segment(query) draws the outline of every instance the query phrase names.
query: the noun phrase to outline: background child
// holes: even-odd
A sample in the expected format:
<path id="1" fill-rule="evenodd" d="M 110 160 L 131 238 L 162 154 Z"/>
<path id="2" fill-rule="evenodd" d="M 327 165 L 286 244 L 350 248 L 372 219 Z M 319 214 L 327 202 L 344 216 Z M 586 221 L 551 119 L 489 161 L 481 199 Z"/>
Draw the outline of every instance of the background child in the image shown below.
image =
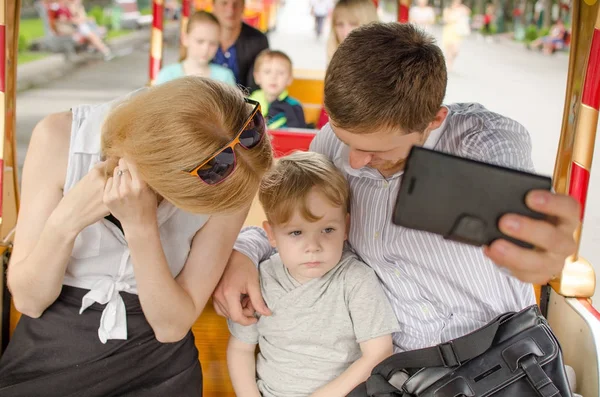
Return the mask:
<path id="1" fill-rule="evenodd" d="M 184 76 L 195 75 L 225 82 L 232 85 L 236 84 L 234 75 L 230 70 L 222 66 L 210 63 L 217 51 L 219 45 L 221 32 L 219 22 L 213 14 L 204 11 L 200 11 L 193 14 L 188 21 L 186 32 L 182 37 L 183 44 L 186 48 L 186 54 L 179 63 L 169 65 L 160 71 L 155 84 L 158 84 Z"/>
<path id="2" fill-rule="evenodd" d="M 250 98 L 260 102 L 263 115 L 266 118 L 268 129 L 286 128 L 306 128 L 306 124 L 302 107 L 299 101 L 289 96 L 287 88 L 293 81 L 293 69 L 291 59 L 284 53 L 280 51 L 275 51 L 267 49 L 262 51 L 257 57 L 254 66 L 254 79 L 260 89 L 253 92 L 250 96 Z"/>
<path id="3" fill-rule="evenodd" d="M 377 9 L 372 0 L 340 0 L 336 3 L 332 12 L 330 33 L 327 45 L 327 62 L 328 64 L 335 52 L 340 45 L 353 30 L 363 25 L 378 21 Z M 320 129 L 330 121 L 324 107 L 322 107 L 317 124 L 317 128 Z"/>
<path id="4" fill-rule="evenodd" d="M 321 37 L 323 31 L 323 27 L 325 20 L 331 12 L 333 5 L 331 0 L 310 0 L 311 10 L 311 14 L 315 19 L 315 30 L 317 38 Z"/>
<path id="5" fill-rule="evenodd" d="M 259 267 L 262 294 L 273 315 L 260 317 L 255 325 L 243 326 L 229 321 L 231 335 L 228 350 L 228 366 L 234 389 L 238 397 L 318 397 L 344 397 L 368 376 L 374 366 L 392 354 L 392 333 L 398 331 L 397 321 L 375 273 L 351 252 L 343 250 L 349 225 L 348 202 L 349 188 L 346 179 L 324 155 L 312 152 L 297 152 L 279 160 L 273 169 L 266 174 L 259 187 L 259 198 L 268 219 L 263 225 L 272 244 L 279 252 L 261 263 Z M 254 353 L 257 343 L 261 349 L 256 362 Z"/>

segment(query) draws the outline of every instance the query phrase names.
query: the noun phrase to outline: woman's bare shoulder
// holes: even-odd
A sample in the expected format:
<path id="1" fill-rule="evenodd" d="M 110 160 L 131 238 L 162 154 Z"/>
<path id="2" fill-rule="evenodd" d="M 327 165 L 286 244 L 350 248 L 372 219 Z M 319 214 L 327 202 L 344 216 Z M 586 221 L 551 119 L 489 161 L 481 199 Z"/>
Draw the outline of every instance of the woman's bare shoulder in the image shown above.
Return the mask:
<path id="1" fill-rule="evenodd" d="M 39 171 L 40 167 L 52 174 L 58 179 L 56 182 L 60 183 L 64 180 L 68 159 L 71 132 L 72 116 L 72 112 L 68 111 L 51 114 L 43 118 L 36 126 L 33 131 L 26 158 L 24 173 L 27 168 Z"/>

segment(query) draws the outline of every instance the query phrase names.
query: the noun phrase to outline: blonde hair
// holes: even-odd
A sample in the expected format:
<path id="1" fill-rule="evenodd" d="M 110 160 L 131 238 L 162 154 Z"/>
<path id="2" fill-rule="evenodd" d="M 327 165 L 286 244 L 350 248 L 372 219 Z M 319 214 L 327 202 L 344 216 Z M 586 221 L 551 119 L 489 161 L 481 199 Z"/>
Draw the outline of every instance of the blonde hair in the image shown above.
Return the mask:
<path id="1" fill-rule="evenodd" d="M 107 159 L 125 157 L 136 163 L 142 178 L 154 191 L 180 209 L 193 213 L 211 214 L 237 211 L 249 206 L 255 195 L 262 175 L 272 165 L 272 151 L 267 132 L 259 145 L 249 150 L 243 148 L 239 145 L 235 145 L 236 168 L 228 178 L 218 185 L 208 185 L 188 172 L 231 141 L 240 131 L 252 109 L 244 100 L 242 92 L 236 88 L 220 82 L 195 76 L 187 76 L 156 86 L 123 101 L 112 110 L 104 122 L 102 136 L 102 152 Z"/>
<path id="2" fill-rule="evenodd" d="M 265 49 L 259 53 L 255 60 L 254 65 L 254 71 L 258 71 L 260 67 L 266 60 L 277 59 L 281 60 L 285 62 L 289 65 L 289 70 L 291 75 L 293 68 L 291 59 L 288 55 L 281 51 L 277 50 Z"/>
<path id="3" fill-rule="evenodd" d="M 339 0 L 335 6 L 332 13 L 330 34 L 328 39 L 327 48 L 327 59 L 330 60 L 341 43 L 336 35 L 335 28 L 337 21 L 343 16 L 347 16 L 357 21 L 359 26 L 374 22 L 380 21 L 377 14 L 377 10 L 372 0 Z"/>
<path id="4" fill-rule="evenodd" d="M 326 197 L 332 205 L 348 210 L 349 202 L 349 189 L 347 180 L 328 158 L 321 154 L 313 152 L 295 152 L 278 160 L 273 168 L 264 175 L 259 188 L 259 199 L 269 222 L 274 225 L 281 225 L 287 223 L 293 215 L 294 211 L 299 210 L 303 218 L 311 222 L 321 219 L 309 211 L 306 200 L 308 195 L 315 188 Z"/>
<path id="5" fill-rule="evenodd" d="M 211 23 L 215 25 L 220 28 L 220 23 L 214 14 L 206 11 L 197 11 L 189 17 L 186 28 L 186 34 L 189 34 L 194 26 L 200 23 Z M 187 48 L 184 47 L 181 52 L 180 58 L 179 60 L 180 62 L 185 60 L 187 56 Z"/>

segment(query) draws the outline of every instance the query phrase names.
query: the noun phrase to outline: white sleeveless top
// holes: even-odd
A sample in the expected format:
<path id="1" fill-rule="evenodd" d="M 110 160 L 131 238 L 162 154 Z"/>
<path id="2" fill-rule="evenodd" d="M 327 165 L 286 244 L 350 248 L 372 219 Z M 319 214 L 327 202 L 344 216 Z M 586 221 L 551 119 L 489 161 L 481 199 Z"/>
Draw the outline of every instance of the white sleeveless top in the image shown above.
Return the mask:
<path id="1" fill-rule="evenodd" d="M 137 294 L 137 287 L 130 252 L 123 234 L 118 227 L 109 221 L 104 219 L 85 228 L 76 238 L 63 283 L 66 285 L 90 290 L 82 299 L 81 313 L 94 303 L 106 304 L 98 330 L 100 341 L 105 344 L 108 339 L 127 339 L 126 309 L 119 291 Z M 119 102 L 115 101 L 99 105 L 83 105 L 72 109 L 73 119 L 66 180 L 64 187 L 65 194 L 101 160 L 101 128 L 108 111 Z M 209 219 L 209 215 L 194 215 L 178 209 L 164 199 L 158 207 L 157 214 L 161 243 L 173 277 L 177 276 L 183 268 L 191 248 L 191 242 L 197 232 Z"/>

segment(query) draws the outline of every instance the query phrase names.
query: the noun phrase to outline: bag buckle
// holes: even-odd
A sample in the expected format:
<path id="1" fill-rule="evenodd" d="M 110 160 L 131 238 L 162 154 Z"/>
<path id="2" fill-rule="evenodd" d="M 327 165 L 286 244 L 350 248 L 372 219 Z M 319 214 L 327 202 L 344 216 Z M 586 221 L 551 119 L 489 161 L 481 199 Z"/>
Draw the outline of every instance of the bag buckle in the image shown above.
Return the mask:
<path id="1" fill-rule="evenodd" d="M 444 367 L 448 368 L 458 366 L 462 364 L 459 358 L 454 349 L 452 340 L 448 342 L 437 345 L 438 351 L 439 354 Z"/>

